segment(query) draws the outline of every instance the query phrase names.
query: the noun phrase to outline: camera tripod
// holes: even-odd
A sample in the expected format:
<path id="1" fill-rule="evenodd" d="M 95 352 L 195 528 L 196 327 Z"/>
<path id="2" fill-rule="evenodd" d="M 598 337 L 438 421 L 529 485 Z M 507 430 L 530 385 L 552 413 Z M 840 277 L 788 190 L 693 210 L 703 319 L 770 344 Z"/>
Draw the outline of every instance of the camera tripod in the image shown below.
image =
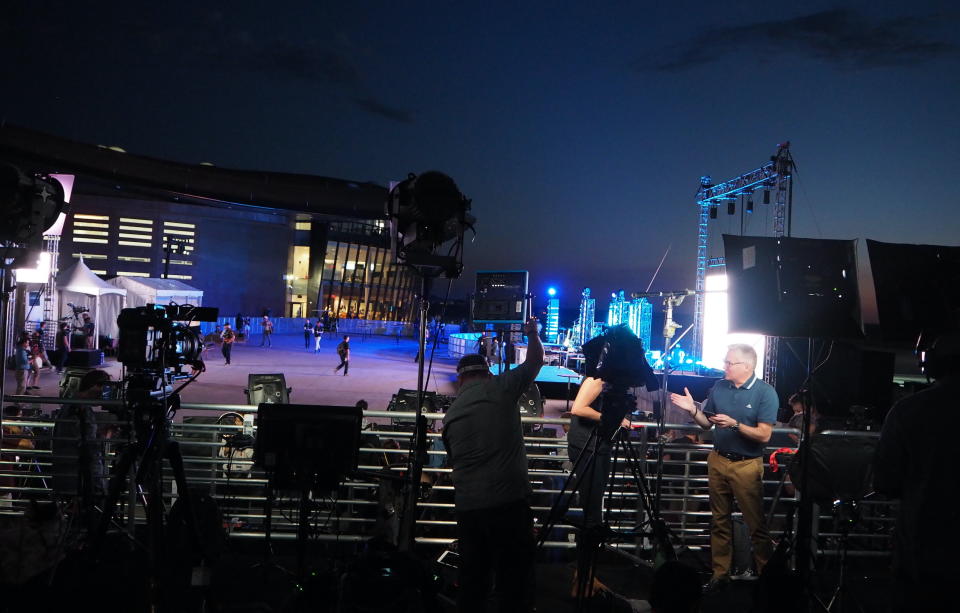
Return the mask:
<path id="1" fill-rule="evenodd" d="M 201 538 L 189 487 L 185 475 L 179 443 L 170 439 L 170 417 L 179 407 L 180 400 L 177 392 L 166 395 L 138 385 L 144 382 L 134 379 L 126 394 L 135 430 L 135 441 L 122 451 L 110 479 L 102 514 L 89 543 L 89 552 L 95 560 L 99 555 L 125 486 L 142 488 L 147 524 L 147 537 L 143 546 L 148 556 L 148 600 L 152 610 L 158 610 L 163 602 L 164 582 L 161 578 L 165 570 L 167 542 L 164 526 L 165 510 L 163 500 L 162 463 L 165 458 L 169 462 L 177 487 L 177 493 L 188 535 L 195 552 L 200 552 L 206 560 L 210 558 Z M 127 484 L 128 475 L 135 466 L 134 483 Z"/>
<path id="2" fill-rule="evenodd" d="M 646 481 L 647 477 L 643 472 L 640 458 L 621 423 L 629 408 L 626 389 L 618 386 L 603 392 L 601 396 L 605 409 L 601 414 L 601 423 L 593 428 L 585 445 L 575 460 L 571 473 L 563 485 L 541 529 L 537 547 L 542 548 L 549 534 L 569 508 L 571 490 L 580 492 L 586 500 L 582 501 L 584 516 L 577 547 L 577 611 L 586 610 L 588 597 L 594 582 L 597 558 L 602 547 L 612 539 L 622 537 L 649 537 L 654 546 L 653 558 L 655 562 L 676 558 L 669 529 L 660 514 Z M 616 533 L 598 515 L 597 503 L 590 500 L 592 494 L 601 496 L 612 466 L 616 466 L 619 458 L 623 458 L 638 489 L 638 497 L 641 513 L 646 518 L 643 523 L 626 532 Z M 609 495 L 612 500 L 613 482 L 611 478 Z M 609 456 L 612 461 L 609 466 L 604 456 Z"/>

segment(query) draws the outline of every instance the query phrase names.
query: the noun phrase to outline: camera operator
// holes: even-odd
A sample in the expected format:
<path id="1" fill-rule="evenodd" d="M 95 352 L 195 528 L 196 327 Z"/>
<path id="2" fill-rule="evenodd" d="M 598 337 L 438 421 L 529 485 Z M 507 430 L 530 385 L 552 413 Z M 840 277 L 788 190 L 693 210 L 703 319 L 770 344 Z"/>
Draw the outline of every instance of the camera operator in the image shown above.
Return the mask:
<path id="1" fill-rule="evenodd" d="M 98 439 L 97 421 L 92 405 L 64 404 L 57 417 L 54 428 L 52 449 L 54 490 L 61 495 L 79 496 L 80 509 L 87 515 L 106 492 L 106 473 L 102 443 Z M 110 375 L 105 371 L 97 369 L 86 372 L 80 381 L 77 394 L 72 398 L 88 400 L 102 399 L 104 395 L 104 385 L 110 381 Z"/>
<path id="2" fill-rule="evenodd" d="M 495 574 L 494 592 L 500 611 L 526 611 L 533 607 L 524 594 L 531 593 L 535 544 L 529 498 L 532 492 L 518 406 L 519 398 L 533 383 L 543 364 L 544 350 L 536 331 L 536 318 L 530 318 L 523 328 L 529 340 L 526 358 L 522 364 L 497 376 L 492 375 L 484 357 L 477 354 L 466 355 L 458 362 L 458 396 L 445 415 L 443 436 L 454 485 L 460 554 L 458 610 L 462 612 L 485 611 L 487 599 L 491 591 L 491 574 Z"/>
<path id="3" fill-rule="evenodd" d="M 930 440 L 927 424 L 933 417 L 950 415 L 945 409 L 955 405 L 960 389 L 960 331 L 938 335 L 930 343 L 929 336 L 920 338 L 917 349 L 922 371 L 935 381 L 934 385 L 895 403 L 885 418 L 875 456 L 874 488 L 881 493 L 900 500 L 895 526 L 893 550 L 894 611 L 925 611 L 948 610 L 948 603 L 955 599 L 953 583 L 958 571 L 957 552 L 960 546 L 957 528 L 960 516 L 957 505 L 948 503 L 956 484 L 956 459 L 951 445 Z"/>

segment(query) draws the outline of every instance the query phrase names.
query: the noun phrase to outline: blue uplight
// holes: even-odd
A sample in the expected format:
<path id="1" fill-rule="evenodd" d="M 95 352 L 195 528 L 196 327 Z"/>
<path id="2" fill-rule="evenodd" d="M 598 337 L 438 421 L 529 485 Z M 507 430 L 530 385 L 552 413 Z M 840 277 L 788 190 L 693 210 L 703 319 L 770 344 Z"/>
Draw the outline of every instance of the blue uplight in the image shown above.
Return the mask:
<path id="1" fill-rule="evenodd" d="M 552 297 L 553 296 L 555 296 L 557 292 L 556 288 L 550 286 L 547 290 L 547 294 Z"/>

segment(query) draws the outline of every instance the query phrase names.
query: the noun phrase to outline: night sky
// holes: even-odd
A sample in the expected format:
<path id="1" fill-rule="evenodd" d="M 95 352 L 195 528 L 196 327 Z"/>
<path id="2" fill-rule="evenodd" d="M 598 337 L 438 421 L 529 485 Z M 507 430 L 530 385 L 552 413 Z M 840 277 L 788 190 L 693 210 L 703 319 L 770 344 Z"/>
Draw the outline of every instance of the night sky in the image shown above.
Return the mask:
<path id="1" fill-rule="evenodd" d="M 671 249 L 653 290 L 670 290 L 694 286 L 697 223 L 696 188 L 703 173 L 721 181 L 761 165 L 788 139 L 798 168 L 794 194 L 794 236 L 960 245 L 960 198 L 954 184 L 960 174 L 960 14 L 954 2 L 772 2 L 257 2 L 220 10 L 193 3 L 82 3 L 20 2 L 3 10 L 0 116 L 8 122 L 87 142 L 120 146 L 132 153 L 227 167 L 298 172 L 385 184 L 432 168 L 450 174 L 473 203 L 479 237 L 467 246 L 464 292 L 478 269 L 530 269 L 537 294 L 553 283 L 572 304 L 584 284 L 601 297 L 614 289 L 644 290 L 667 247 Z M 737 231 L 741 221 L 722 212 L 712 232 Z M 749 229 L 762 234 L 764 209 L 758 206 Z M 722 255 L 718 237 L 710 255 Z"/>

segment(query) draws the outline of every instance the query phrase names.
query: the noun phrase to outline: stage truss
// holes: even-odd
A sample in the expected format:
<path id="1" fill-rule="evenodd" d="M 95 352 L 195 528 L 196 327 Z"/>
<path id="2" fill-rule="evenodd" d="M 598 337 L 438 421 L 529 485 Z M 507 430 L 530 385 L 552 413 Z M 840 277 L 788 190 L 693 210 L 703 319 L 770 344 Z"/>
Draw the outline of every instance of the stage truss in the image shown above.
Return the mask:
<path id="1" fill-rule="evenodd" d="M 709 248 L 709 223 L 711 211 L 745 196 L 750 197 L 757 191 L 770 192 L 772 197 L 772 236 L 779 237 L 791 235 L 792 215 L 792 193 L 794 164 L 788 141 L 779 145 L 775 154 L 762 166 L 721 183 L 713 184 L 709 177 L 701 177 L 701 185 L 697 193 L 697 202 L 699 213 L 696 286 L 693 340 L 693 353 L 702 359 L 706 273 L 708 268 L 724 267 L 724 257 L 708 258 Z M 767 337 L 763 375 L 766 381 L 775 386 L 778 344 L 776 337 Z M 762 204 L 768 204 L 766 195 Z"/>

